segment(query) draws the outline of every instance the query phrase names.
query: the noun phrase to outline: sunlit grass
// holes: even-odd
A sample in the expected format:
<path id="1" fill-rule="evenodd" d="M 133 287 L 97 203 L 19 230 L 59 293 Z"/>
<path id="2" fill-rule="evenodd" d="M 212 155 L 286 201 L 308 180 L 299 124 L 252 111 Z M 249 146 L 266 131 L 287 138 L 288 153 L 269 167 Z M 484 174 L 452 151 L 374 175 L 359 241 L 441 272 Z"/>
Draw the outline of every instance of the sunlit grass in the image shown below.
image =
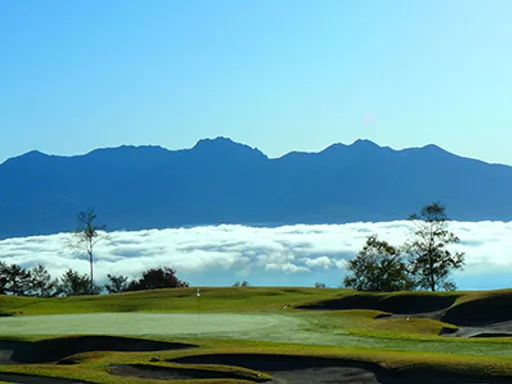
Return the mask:
<path id="1" fill-rule="evenodd" d="M 294 308 L 309 304 L 353 297 L 365 296 L 365 306 L 372 303 L 376 306 L 419 305 L 416 301 L 424 297 L 455 297 L 450 309 L 469 304 L 492 309 L 492 305 L 512 298 L 512 290 L 481 292 L 364 294 L 340 289 L 239 287 L 235 288 L 201 288 L 201 298 L 195 296 L 196 288 L 147 291 L 104 296 L 45 299 L 0 296 L 0 313 L 11 313 L 15 317 L 0 317 L 0 323 L 8 324 L 11 332 L 3 331 L 6 339 L 31 340 L 50 337 L 47 329 L 52 327 L 54 335 L 73 331 L 73 327 L 65 319 L 81 322 L 79 318 L 60 316 L 36 316 L 52 315 L 90 314 L 82 318 L 82 323 L 91 327 L 87 333 L 97 334 L 98 327 L 103 326 L 104 333 L 131 336 L 136 335 L 163 341 L 179 341 L 198 344 L 202 347 L 194 350 L 155 352 L 95 352 L 80 354 L 70 358 L 76 364 L 55 366 L 41 365 L 0 366 L 0 372 L 14 372 L 61 377 L 107 384 L 149 382 L 141 379 L 114 376 L 107 373 L 110 364 L 149 364 L 149 358 L 157 356 L 160 360 L 151 364 L 173 367 L 177 365 L 164 361 L 191 354 L 218 353 L 269 353 L 334 357 L 374 362 L 388 368 L 402 368 L 422 366 L 467 373 L 512 374 L 512 351 L 510 339 L 465 339 L 440 337 L 442 327 L 454 329 L 453 325 L 436 320 L 412 318 L 375 318 L 388 313 L 378 308 L 333 310 L 300 310 Z M 218 382 L 214 380 L 194 380 L 202 384 Z M 39 330 L 27 327 L 33 319 Z M 229 369 L 220 367 L 194 367 L 200 369 Z M 244 380 L 222 380 L 222 382 L 242 383 Z M 161 314 L 162 324 L 155 324 Z M 21 327 L 13 334 L 16 326 Z"/>

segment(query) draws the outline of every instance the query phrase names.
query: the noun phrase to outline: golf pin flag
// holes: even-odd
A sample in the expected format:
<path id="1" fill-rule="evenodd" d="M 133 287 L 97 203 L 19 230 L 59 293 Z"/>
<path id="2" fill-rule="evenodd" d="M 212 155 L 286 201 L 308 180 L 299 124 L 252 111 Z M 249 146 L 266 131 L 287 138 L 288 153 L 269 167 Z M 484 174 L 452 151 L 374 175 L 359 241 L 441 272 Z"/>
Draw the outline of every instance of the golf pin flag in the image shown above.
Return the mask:
<path id="1" fill-rule="evenodd" d="M 200 297 L 200 289 L 198 288 L 196 292 L 196 296 L 199 297 Z"/>

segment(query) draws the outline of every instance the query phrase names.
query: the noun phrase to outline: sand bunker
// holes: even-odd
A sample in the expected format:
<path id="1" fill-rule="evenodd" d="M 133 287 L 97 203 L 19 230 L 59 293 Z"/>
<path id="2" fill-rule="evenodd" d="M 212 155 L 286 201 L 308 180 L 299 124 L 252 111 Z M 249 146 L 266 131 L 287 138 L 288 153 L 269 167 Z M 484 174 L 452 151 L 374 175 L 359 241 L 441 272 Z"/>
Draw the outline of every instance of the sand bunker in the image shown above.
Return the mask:
<path id="1" fill-rule="evenodd" d="M 228 379 L 251 380 L 251 379 L 244 375 L 233 372 L 219 372 L 207 370 L 180 368 L 161 367 L 153 365 L 135 364 L 131 364 L 127 365 L 110 365 L 110 373 L 117 376 L 134 377 L 145 379 L 162 380 L 180 380 L 203 379 Z M 253 382 L 258 380 L 252 379 Z"/>
<path id="2" fill-rule="evenodd" d="M 198 346 L 189 344 L 164 342 L 133 338 L 106 336 L 79 336 L 73 337 L 55 338 L 33 342 L 5 341 L 0 341 L 0 364 L 33 363 L 47 363 L 56 362 L 66 357 L 80 353 L 96 351 L 112 351 L 135 352 L 190 349 Z"/>
<path id="3" fill-rule="evenodd" d="M 459 326 L 456 332 L 449 334 L 444 334 L 443 336 L 461 337 L 468 338 L 491 338 L 508 337 L 512 337 L 512 320 L 507 322 L 497 323 L 484 325 L 480 326 Z"/>
<path id="4" fill-rule="evenodd" d="M 512 383 L 510 378 L 484 376 L 472 376 L 418 368 L 403 370 L 399 372 L 391 372 L 376 364 L 341 359 L 300 356 L 252 354 L 209 354 L 184 357 L 172 360 L 172 362 L 186 364 L 217 364 L 239 366 L 267 373 L 273 377 L 272 383 L 279 384 L 325 384 L 330 383 L 373 384 L 438 383 L 465 384 Z"/>
<path id="5" fill-rule="evenodd" d="M 47 377 L 24 375 L 20 374 L 0 373 L 0 381 L 10 382 L 14 383 L 25 384 L 83 384 L 87 382 L 64 379 Z"/>

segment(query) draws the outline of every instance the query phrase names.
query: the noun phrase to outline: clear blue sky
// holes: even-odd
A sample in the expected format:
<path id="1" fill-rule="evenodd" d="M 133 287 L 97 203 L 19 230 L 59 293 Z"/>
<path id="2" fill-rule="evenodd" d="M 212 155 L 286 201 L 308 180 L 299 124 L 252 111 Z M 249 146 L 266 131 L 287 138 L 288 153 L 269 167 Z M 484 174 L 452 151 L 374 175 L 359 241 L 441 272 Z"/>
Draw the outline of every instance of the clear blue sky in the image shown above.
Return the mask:
<path id="1" fill-rule="evenodd" d="M 335 142 L 350 143 L 362 137 L 396 149 L 433 143 L 458 154 L 512 165 L 512 0 L 256 0 L 180 0 L 44 0 L 1 0 L 0 9 L 0 161 L 36 148 L 46 153 L 66 155 L 84 153 L 99 147 L 152 144 L 172 149 L 189 147 L 203 137 L 225 136 L 257 147 L 273 158 L 292 150 L 318 151 Z"/>

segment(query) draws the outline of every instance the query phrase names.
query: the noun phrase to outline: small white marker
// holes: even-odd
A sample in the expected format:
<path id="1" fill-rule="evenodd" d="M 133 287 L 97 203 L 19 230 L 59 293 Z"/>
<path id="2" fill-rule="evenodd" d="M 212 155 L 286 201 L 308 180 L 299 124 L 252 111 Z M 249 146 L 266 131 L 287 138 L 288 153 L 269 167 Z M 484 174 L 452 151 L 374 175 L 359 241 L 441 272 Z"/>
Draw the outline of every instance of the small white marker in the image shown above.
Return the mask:
<path id="1" fill-rule="evenodd" d="M 199 297 L 200 297 L 200 289 L 198 288 L 196 292 L 196 296 Z"/>

